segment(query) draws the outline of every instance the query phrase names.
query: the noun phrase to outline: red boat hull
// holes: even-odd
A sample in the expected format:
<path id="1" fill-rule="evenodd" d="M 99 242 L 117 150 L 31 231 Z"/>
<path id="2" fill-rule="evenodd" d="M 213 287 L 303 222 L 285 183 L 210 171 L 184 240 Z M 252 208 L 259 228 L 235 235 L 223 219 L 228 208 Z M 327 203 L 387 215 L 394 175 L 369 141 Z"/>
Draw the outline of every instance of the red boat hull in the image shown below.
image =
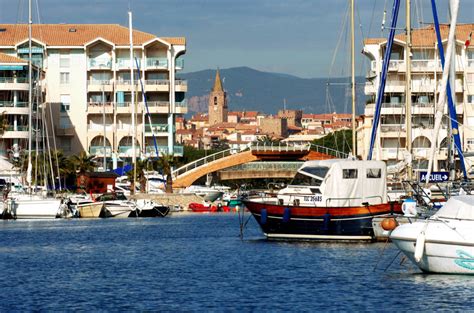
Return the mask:
<path id="1" fill-rule="evenodd" d="M 374 240 L 374 235 L 372 225 L 372 218 L 375 216 L 384 215 L 392 213 L 401 213 L 401 204 L 394 202 L 375 205 L 356 207 L 313 207 L 287 206 L 249 201 L 244 201 L 245 206 L 252 214 L 262 229 L 267 238 L 272 239 L 337 240 Z"/>

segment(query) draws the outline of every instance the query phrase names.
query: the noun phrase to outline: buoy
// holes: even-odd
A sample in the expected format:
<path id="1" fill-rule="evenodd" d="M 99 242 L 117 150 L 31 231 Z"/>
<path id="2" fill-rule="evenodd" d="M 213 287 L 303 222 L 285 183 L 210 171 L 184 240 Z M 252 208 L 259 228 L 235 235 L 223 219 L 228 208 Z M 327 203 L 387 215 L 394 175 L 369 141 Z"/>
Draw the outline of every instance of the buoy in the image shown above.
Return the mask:
<path id="1" fill-rule="evenodd" d="M 395 218 L 385 218 L 381 223 L 381 227 L 386 231 L 390 231 L 394 229 L 398 226 L 396 221 Z"/>
<path id="2" fill-rule="evenodd" d="M 289 222 L 289 221 L 291 217 L 291 209 L 288 207 L 287 206 L 284 210 L 283 217 L 283 222 Z"/>
<path id="3" fill-rule="evenodd" d="M 262 209 L 261 211 L 260 222 L 261 225 L 265 225 L 267 221 L 267 211 L 266 209 Z"/>
<path id="4" fill-rule="evenodd" d="M 424 231 L 422 231 L 418 236 L 416 241 L 415 248 L 415 255 L 414 253 L 415 260 L 417 263 L 420 262 L 423 256 L 425 243 L 426 236 Z"/>

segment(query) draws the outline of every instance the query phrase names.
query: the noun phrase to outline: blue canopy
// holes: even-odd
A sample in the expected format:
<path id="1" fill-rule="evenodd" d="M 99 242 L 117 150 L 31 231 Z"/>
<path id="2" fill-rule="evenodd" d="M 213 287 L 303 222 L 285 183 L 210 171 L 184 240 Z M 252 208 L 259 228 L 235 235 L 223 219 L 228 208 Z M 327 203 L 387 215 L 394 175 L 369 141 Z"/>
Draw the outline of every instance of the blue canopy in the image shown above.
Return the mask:
<path id="1" fill-rule="evenodd" d="M 123 167 L 121 167 L 111 170 L 115 173 L 121 176 L 125 176 L 128 171 L 132 170 L 132 165 L 128 164 Z"/>

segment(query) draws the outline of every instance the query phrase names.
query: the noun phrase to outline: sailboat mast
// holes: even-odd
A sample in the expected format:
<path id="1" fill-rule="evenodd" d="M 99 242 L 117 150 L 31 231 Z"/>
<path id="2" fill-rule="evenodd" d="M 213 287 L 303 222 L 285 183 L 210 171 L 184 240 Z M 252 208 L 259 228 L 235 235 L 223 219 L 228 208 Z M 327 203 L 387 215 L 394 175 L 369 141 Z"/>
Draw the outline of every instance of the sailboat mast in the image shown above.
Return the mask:
<path id="1" fill-rule="evenodd" d="M 405 117 L 406 131 L 406 139 L 405 146 L 408 153 L 412 154 L 412 125 L 411 94 L 411 57 L 412 53 L 411 32 L 411 0 L 406 0 L 406 50 L 405 54 L 406 66 L 406 81 L 405 104 L 405 109 L 406 113 Z M 412 164 L 411 163 L 407 165 L 407 179 L 410 180 L 413 178 Z"/>
<path id="2" fill-rule="evenodd" d="M 353 156 L 356 156 L 356 98 L 356 94 L 355 73 L 355 46 L 354 39 L 355 35 L 354 18 L 354 9 L 355 11 L 354 4 L 355 0 L 351 0 L 351 80 L 352 102 L 352 152 Z"/>
<path id="3" fill-rule="evenodd" d="M 104 172 L 107 170 L 106 167 L 106 157 L 107 159 L 106 152 L 106 140 L 107 142 L 106 135 L 106 124 L 105 105 L 105 97 L 104 84 L 102 84 L 102 97 L 103 115 L 103 128 L 104 134 L 103 149 L 104 153 L 103 158 L 103 170 Z"/>
<path id="4" fill-rule="evenodd" d="M 133 55 L 133 45 L 132 16 L 132 12 L 130 11 L 128 12 L 129 18 L 129 26 L 130 48 L 130 68 L 131 90 L 131 95 L 132 117 L 132 153 L 133 175 L 133 180 L 135 183 L 136 177 L 136 151 L 135 142 L 136 138 L 135 129 L 135 93 L 134 78 Z M 134 189 L 132 192 L 134 193 Z"/>
<path id="5" fill-rule="evenodd" d="M 31 0 L 29 0 L 28 5 L 29 15 L 28 20 L 28 41 L 29 51 L 28 74 L 28 81 L 29 85 L 28 102 L 29 113 L 28 120 L 28 160 L 27 177 L 27 181 L 30 192 L 31 192 L 32 172 L 32 112 L 33 108 L 32 101 L 32 5 Z"/>

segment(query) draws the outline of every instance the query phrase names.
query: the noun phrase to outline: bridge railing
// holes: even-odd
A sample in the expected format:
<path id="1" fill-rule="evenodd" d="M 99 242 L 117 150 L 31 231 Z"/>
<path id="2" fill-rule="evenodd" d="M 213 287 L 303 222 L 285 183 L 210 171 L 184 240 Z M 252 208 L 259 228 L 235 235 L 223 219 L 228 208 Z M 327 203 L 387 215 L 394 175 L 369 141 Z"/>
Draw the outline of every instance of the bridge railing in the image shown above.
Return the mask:
<path id="1" fill-rule="evenodd" d="M 342 158 L 342 159 L 350 157 L 349 156 L 349 154 L 330 148 L 322 146 L 311 144 L 310 144 L 314 151 L 325 154 L 333 156 L 337 158 Z"/>
<path id="2" fill-rule="evenodd" d="M 278 151 L 282 152 L 295 151 L 307 151 L 311 148 L 309 144 L 298 144 L 280 143 L 282 142 L 277 143 L 255 142 L 251 144 L 250 149 L 253 151 Z"/>
<path id="3" fill-rule="evenodd" d="M 184 165 L 181 167 L 173 171 L 172 174 L 173 179 L 175 179 L 180 175 L 206 164 L 217 160 L 228 156 L 239 152 L 244 151 L 245 150 L 232 148 L 230 149 L 226 149 L 204 157 Z"/>

